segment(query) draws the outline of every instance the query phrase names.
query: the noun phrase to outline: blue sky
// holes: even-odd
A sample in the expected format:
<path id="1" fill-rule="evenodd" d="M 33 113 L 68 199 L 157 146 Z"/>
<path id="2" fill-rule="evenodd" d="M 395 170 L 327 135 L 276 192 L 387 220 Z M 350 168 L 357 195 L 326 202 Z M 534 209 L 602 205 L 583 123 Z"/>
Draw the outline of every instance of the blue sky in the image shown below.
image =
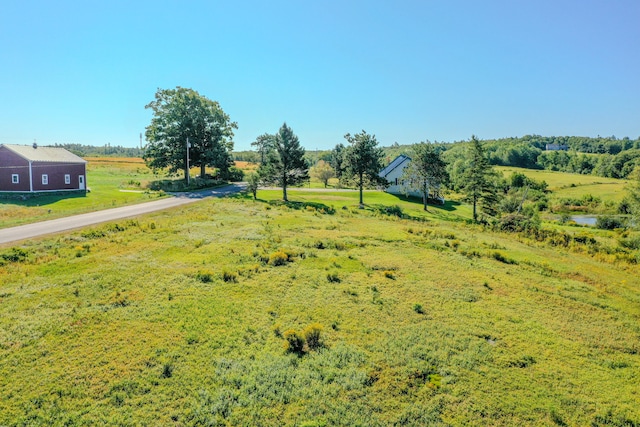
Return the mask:
<path id="1" fill-rule="evenodd" d="M 529 134 L 640 137 L 640 2 L 636 0 L 436 1 L 158 1 L 65 1 L 3 0 L 0 15 L 0 143 L 38 144 L 69 143 L 136 146 L 152 115 L 144 106 L 152 100 L 157 88 L 189 87 L 218 102 L 238 125 L 235 140 L 236 150 L 249 149 L 251 141 L 264 132 L 274 133 L 286 121 L 307 149 L 328 149 L 344 141 L 343 134 L 364 130 L 375 135 L 382 145 L 415 143 L 424 140 L 453 141 L 467 139 L 473 134 L 485 139 Z"/>

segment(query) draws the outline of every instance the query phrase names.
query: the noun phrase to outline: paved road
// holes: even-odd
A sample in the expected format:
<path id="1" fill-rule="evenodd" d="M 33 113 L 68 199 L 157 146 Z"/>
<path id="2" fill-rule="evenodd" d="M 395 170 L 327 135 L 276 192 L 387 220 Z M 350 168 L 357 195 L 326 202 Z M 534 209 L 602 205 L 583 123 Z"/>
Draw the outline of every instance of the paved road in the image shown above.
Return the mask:
<path id="1" fill-rule="evenodd" d="M 223 187 L 187 193 L 176 193 L 172 197 L 150 202 L 77 215 L 4 229 L 0 229 L 0 244 L 8 243 L 60 232 L 66 231 L 113 220 L 138 216 L 144 214 L 195 202 L 210 197 L 221 197 L 241 191 L 246 187 L 242 184 L 232 184 Z"/>

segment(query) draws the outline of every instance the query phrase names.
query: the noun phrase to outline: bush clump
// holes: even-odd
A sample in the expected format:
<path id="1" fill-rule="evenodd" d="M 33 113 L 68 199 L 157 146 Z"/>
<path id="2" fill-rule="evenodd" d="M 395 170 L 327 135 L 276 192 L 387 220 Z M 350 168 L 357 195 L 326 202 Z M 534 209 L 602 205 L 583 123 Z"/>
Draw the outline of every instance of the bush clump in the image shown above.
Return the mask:
<path id="1" fill-rule="evenodd" d="M 319 348 L 323 345 L 321 338 L 321 333 L 323 329 L 322 325 L 318 323 L 314 323 L 303 329 L 302 333 L 309 349 L 310 350 L 315 350 Z"/>
<path id="2" fill-rule="evenodd" d="M 498 261 L 507 264 L 517 264 L 517 261 L 507 257 L 500 252 L 496 251 L 491 254 L 492 258 L 493 258 Z"/>
<path id="3" fill-rule="evenodd" d="M 621 218 L 607 215 L 597 216 L 596 223 L 596 228 L 608 230 L 612 230 L 625 227 L 624 221 Z"/>
<path id="4" fill-rule="evenodd" d="M 324 346 L 321 336 L 323 326 L 318 323 L 313 323 L 304 328 L 300 333 L 292 328 L 282 333 L 282 337 L 285 339 L 284 347 L 287 352 L 296 354 L 301 356 L 310 351 L 316 350 Z"/>
<path id="5" fill-rule="evenodd" d="M 17 247 L 13 247 L 8 251 L 4 253 L 0 254 L 0 265 L 4 265 L 8 263 L 22 263 L 26 262 L 29 256 L 29 251 Z"/>
<path id="6" fill-rule="evenodd" d="M 237 273 L 230 271 L 224 270 L 222 273 L 222 277 L 224 282 L 231 283 L 237 283 Z"/>
<path id="7" fill-rule="evenodd" d="M 203 283 L 211 283 L 213 280 L 213 274 L 210 272 L 204 271 L 200 271 L 195 274 L 195 278 L 199 281 Z"/>
<path id="8" fill-rule="evenodd" d="M 327 273 L 327 281 L 331 283 L 337 283 L 341 282 L 341 280 L 337 273 Z"/>
<path id="9" fill-rule="evenodd" d="M 289 329 L 282 334 L 285 341 L 285 349 L 287 352 L 294 353 L 300 355 L 304 354 L 304 348 L 305 340 L 303 336 L 293 329 Z"/>
<path id="10" fill-rule="evenodd" d="M 279 251 L 272 253 L 269 257 L 268 264 L 274 266 L 280 266 L 284 265 L 289 261 L 289 257 L 288 254 L 283 251 L 279 250 Z"/>
<path id="11" fill-rule="evenodd" d="M 640 235 L 636 236 L 626 238 L 622 238 L 619 240 L 619 244 L 623 247 L 629 249 L 635 250 L 640 249 Z"/>

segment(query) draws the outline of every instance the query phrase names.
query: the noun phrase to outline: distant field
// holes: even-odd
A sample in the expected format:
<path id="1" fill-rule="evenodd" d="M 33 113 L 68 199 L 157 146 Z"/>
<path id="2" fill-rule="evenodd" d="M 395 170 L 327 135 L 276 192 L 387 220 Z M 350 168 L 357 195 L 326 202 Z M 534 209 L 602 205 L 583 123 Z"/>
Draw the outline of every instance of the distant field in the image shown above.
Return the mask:
<path id="1" fill-rule="evenodd" d="M 259 164 L 250 162 L 242 161 L 235 161 L 235 166 L 244 171 L 245 173 L 254 171 L 258 169 Z"/>
<path id="2" fill-rule="evenodd" d="M 0 425 L 212 425 L 311 426 L 631 426 L 639 424 L 638 381 L 640 374 L 640 254 L 615 251 L 617 233 L 607 232 L 612 246 L 601 251 L 580 228 L 565 248 L 523 236 L 496 233 L 456 220 L 457 206 L 451 204 L 424 215 L 419 206 L 383 193 L 365 192 L 366 209 L 357 209 L 357 193 L 290 191 L 290 205 L 275 203 L 281 192 L 260 190 L 257 203 L 245 197 L 204 201 L 190 206 L 100 226 L 0 251 Z M 303 345 L 298 354 L 285 351 L 286 337 L 292 333 L 313 338 L 311 331 L 320 331 L 311 347 Z M 400 220 L 396 206 L 417 219 Z"/>
<path id="3" fill-rule="evenodd" d="M 506 177 L 510 177 L 514 172 L 518 172 L 538 181 L 545 181 L 548 185 L 549 190 L 553 192 L 554 197 L 559 198 L 579 198 L 586 194 L 601 198 L 604 201 L 620 202 L 624 196 L 627 180 L 600 177 L 589 175 L 573 174 L 561 172 L 542 170 L 534 170 L 521 168 L 507 167 L 496 167 L 496 170 L 503 172 Z"/>

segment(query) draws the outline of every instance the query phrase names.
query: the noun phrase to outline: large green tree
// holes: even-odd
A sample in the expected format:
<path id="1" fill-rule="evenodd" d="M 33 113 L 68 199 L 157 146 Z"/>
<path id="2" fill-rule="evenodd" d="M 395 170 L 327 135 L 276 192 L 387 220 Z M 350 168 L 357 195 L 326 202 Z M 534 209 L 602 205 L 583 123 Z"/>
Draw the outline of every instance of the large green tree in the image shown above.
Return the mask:
<path id="1" fill-rule="evenodd" d="M 478 221 L 477 207 L 479 204 L 484 212 L 492 214 L 496 212 L 497 198 L 496 175 L 489 163 L 481 142 L 473 135 L 467 149 L 467 156 L 463 172 L 460 178 L 459 185 L 461 189 L 473 206 L 473 220 Z"/>
<path id="2" fill-rule="evenodd" d="M 441 186 L 448 180 L 448 174 L 446 168 L 446 163 L 442 159 L 439 152 L 435 148 L 433 144 L 424 142 L 420 142 L 412 147 L 412 151 L 410 155 L 411 161 L 407 167 L 403 170 L 403 179 L 408 185 L 408 187 L 421 193 L 423 200 L 423 210 L 428 211 L 428 199 L 431 192 L 438 197 Z"/>
<path id="3" fill-rule="evenodd" d="M 351 144 L 344 150 L 344 166 L 343 177 L 350 180 L 354 181 L 359 190 L 359 203 L 361 208 L 364 207 L 363 198 L 363 187 L 377 184 L 381 184 L 384 180 L 378 175 L 382 167 L 382 160 L 384 156 L 383 150 L 378 147 L 378 143 L 374 135 L 369 135 L 364 130 L 356 135 L 347 134 L 343 137 Z"/>
<path id="4" fill-rule="evenodd" d="M 233 131 L 237 126 L 222 109 L 218 102 L 210 100 L 192 89 L 177 87 L 173 89 L 158 89 L 154 100 L 144 107 L 152 110 L 153 116 L 150 125 L 146 127 L 145 137 L 148 143 L 143 156 L 148 166 L 153 169 L 166 169 L 169 175 L 174 175 L 183 169 L 185 178 L 188 182 L 190 166 L 200 167 L 200 174 L 204 179 L 206 167 L 216 167 L 224 177 L 233 163 L 231 153 L 233 146 Z"/>
<path id="5" fill-rule="evenodd" d="M 269 146 L 266 152 L 264 161 L 259 168 L 259 173 L 262 179 L 266 183 L 281 186 L 283 190 L 283 200 L 288 202 L 287 192 L 287 188 L 293 185 L 297 185 L 308 180 L 308 166 L 304 157 L 305 153 L 304 149 L 300 144 L 298 137 L 294 134 L 291 128 L 284 123 L 273 139 L 273 143 Z"/>

